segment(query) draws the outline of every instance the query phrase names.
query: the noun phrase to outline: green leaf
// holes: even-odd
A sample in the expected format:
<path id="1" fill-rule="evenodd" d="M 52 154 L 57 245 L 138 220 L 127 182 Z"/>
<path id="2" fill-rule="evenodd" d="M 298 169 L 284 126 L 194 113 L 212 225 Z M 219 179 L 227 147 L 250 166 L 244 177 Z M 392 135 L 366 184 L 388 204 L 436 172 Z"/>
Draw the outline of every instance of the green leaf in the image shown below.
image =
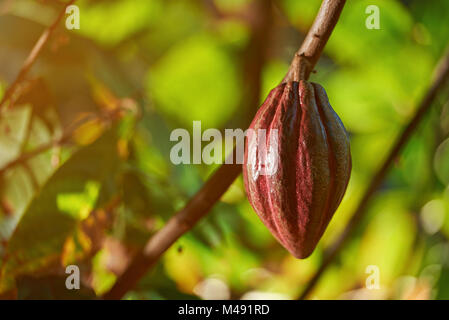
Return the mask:
<path id="1" fill-rule="evenodd" d="M 437 176 L 442 183 L 446 185 L 449 184 L 449 139 L 446 139 L 445 141 L 441 143 L 437 150 L 435 154 L 434 161 L 434 168 Z"/>
<path id="2" fill-rule="evenodd" d="M 97 3 L 91 2 L 87 5 L 81 6 L 81 27 L 79 32 L 84 35 L 92 38 L 102 44 L 110 46 L 116 45 L 134 33 L 139 31 L 157 18 L 161 13 L 161 7 L 159 1 L 136 0 L 132 1 L 98 1 Z"/>
<path id="3" fill-rule="evenodd" d="M 94 206 L 98 196 L 100 186 L 97 181 L 87 181 L 85 185 L 85 189 L 80 192 L 70 193 L 62 193 L 58 194 L 56 200 L 58 209 L 62 212 L 67 213 L 77 220 L 81 220 L 87 218 L 87 217 Z"/>
<path id="4" fill-rule="evenodd" d="M 190 131 L 193 120 L 202 120 L 202 128 L 218 127 L 226 122 L 237 108 L 241 93 L 235 65 L 228 54 L 221 48 L 213 37 L 201 34 L 190 38 L 174 46 L 149 72 L 147 84 L 148 91 L 155 99 L 157 108 L 162 110 L 166 114 L 174 118 Z"/>
<path id="5" fill-rule="evenodd" d="M 118 159 L 116 149 L 116 131 L 114 127 L 93 144 L 78 151 L 65 163 L 55 173 L 31 202 L 17 225 L 8 243 L 4 262 L 1 272 L 0 290 L 10 287 L 15 276 L 28 274 L 57 262 L 62 251 L 64 242 L 74 229 L 81 216 L 75 216 L 64 211 L 65 207 L 60 200 L 58 204 L 58 195 L 80 193 L 87 190 L 90 201 L 95 195 L 95 184 L 99 185 L 114 173 L 118 164 Z"/>
<path id="6" fill-rule="evenodd" d="M 26 132 L 31 120 L 31 105 L 25 105 L 23 106 L 18 106 L 11 110 L 8 110 L 0 119 L 0 168 L 2 167 L 15 158 L 19 153 L 24 140 L 26 137 Z"/>

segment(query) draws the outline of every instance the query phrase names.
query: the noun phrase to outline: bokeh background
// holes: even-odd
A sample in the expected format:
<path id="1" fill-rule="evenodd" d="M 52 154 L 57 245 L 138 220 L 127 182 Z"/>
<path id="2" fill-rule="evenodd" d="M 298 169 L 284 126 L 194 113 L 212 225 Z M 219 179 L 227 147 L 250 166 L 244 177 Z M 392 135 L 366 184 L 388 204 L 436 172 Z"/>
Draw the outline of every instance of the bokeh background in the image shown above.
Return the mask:
<path id="1" fill-rule="evenodd" d="M 4 298 L 93 298 L 107 292 L 135 253 L 196 192 L 218 165 L 173 165 L 170 160 L 170 132 L 177 127 L 192 131 L 192 120 L 202 120 L 202 128 L 245 128 L 269 91 L 280 82 L 314 18 L 320 4 L 320 0 L 79 0 L 81 30 L 66 30 L 62 22 L 17 92 L 13 105 L 0 111 L 0 295 Z M 253 211 L 246 198 L 241 177 L 237 179 L 207 217 L 175 243 L 125 298 L 138 299 L 297 298 L 322 262 L 324 250 L 334 242 L 347 223 L 362 194 L 400 132 L 411 117 L 431 81 L 432 70 L 449 42 L 449 2 L 445 0 L 361 0 L 348 2 L 311 79 L 325 86 L 332 105 L 350 133 L 353 163 L 350 184 L 343 201 L 314 254 L 306 260 L 297 260 L 277 243 Z M 449 299 L 449 105 L 447 88 L 438 98 L 395 164 L 371 203 L 361 224 L 313 290 L 311 299 Z M 0 98 L 16 76 L 36 40 L 62 9 L 62 1 L 0 0 Z M 65 287 L 65 266 L 75 264 L 81 268 L 82 290 L 69 291 Z M 366 29 L 366 6 L 374 4 L 380 8 L 380 30 Z M 370 264 L 379 267 L 380 290 L 368 290 L 365 286 Z"/>

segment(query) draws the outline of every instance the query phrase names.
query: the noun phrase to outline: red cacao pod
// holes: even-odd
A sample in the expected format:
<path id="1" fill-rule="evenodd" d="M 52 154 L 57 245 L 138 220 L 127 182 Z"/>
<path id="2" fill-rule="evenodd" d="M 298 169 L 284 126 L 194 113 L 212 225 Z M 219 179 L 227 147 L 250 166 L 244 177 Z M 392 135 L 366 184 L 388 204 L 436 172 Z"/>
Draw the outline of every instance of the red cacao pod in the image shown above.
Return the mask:
<path id="1" fill-rule="evenodd" d="M 272 90 L 253 120 L 248 131 L 243 168 L 244 182 L 249 201 L 260 218 L 279 242 L 293 255 L 298 258 L 305 258 L 312 253 L 343 197 L 350 177 L 351 163 L 349 140 L 343 124 L 330 105 L 324 88 L 319 85 L 301 80 L 300 82 L 289 82 L 281 84 Z"/>

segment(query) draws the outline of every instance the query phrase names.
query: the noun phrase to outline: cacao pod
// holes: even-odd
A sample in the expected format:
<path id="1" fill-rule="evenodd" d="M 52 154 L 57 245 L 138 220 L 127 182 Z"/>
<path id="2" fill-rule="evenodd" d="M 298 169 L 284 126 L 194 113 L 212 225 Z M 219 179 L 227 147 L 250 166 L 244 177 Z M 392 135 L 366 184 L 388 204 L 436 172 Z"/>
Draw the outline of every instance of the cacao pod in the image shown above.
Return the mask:
<path id="1" fill-rule="evenodd" d="M 298 258 L 305 258 L 312 253 L 343 197 L 350 177 L 351 163 L 349 140 L 343 124 L 330 105 L 324 88 L 318 84 L 302 81 L 282 83 L 272 90 L 252 121 L 247 136 L 243 167 L 244 182 L 249 201 L 260 218 L 278 241 L 293 255 Z"/>

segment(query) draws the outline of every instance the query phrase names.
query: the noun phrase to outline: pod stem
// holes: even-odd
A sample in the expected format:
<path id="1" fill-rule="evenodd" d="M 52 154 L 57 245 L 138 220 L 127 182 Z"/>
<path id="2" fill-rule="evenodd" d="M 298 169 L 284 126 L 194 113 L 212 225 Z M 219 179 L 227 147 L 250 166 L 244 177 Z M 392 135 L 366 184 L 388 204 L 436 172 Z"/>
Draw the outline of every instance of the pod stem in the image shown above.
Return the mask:
<path id="1" fill-rule="evenodd" d="M 284 83 L 290 81 L 307 80 L 314 67 L 319 59 L 326 44 L 339 18 L 346 1 L 347 0 L 324 0 L 321 5 L 320 9 L 314 21 L 301 46 L 295 55 L 286 76 L 285 77 L 282 82 Z"/>
<path id="2" fill-rule="evenodd" d="M 296 53 L 291 64 L 291 68 L 292 72 L 287 74 L 283 81 L 284 82 L 292 81 L 297 82 L 301 80 L 307 80 L 312 68 L 313 68 L 312 64 L 310 63 L 304 54 L 304 53 L 300 54 Z"/>

